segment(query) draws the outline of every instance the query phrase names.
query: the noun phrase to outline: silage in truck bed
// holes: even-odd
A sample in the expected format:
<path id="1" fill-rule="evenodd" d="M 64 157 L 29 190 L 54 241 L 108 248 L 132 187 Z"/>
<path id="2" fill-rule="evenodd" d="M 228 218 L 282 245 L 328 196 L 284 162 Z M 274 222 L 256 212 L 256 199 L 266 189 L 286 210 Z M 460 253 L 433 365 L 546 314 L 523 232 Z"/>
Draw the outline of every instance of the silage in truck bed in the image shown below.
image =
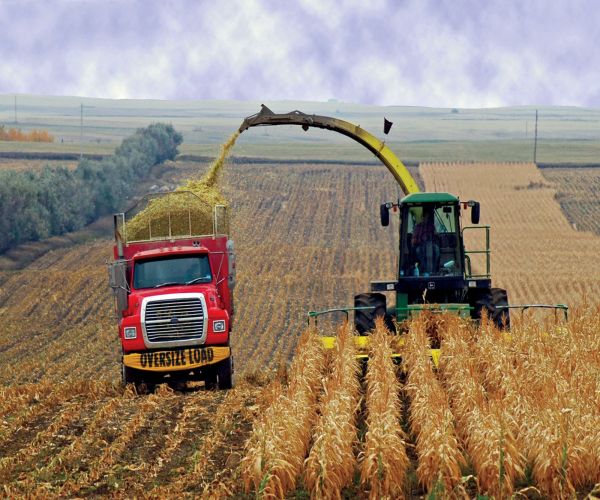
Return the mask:
<path id="1" fill-rule="evenodd" d="M 173 236 L 198 235 L 212 234 L 214 229 L 213 222 L 215 206 L 222 205 L 227 207 L 227 202 L 220 191 L 217 182 L 219 174 L 224 163 L 239 134 L 237 131 L 223 144 L 219 155 L 210 167 L 205 176 L 198 180 L 190 179 L 173 193 L 150 200 L 145 209 L 137 214 L 128 222 L 126 228 L 128 241 L 141 240 Z M 224 233 L 228 232 L 227 221 L 220 219 L 217 232 Z"/>

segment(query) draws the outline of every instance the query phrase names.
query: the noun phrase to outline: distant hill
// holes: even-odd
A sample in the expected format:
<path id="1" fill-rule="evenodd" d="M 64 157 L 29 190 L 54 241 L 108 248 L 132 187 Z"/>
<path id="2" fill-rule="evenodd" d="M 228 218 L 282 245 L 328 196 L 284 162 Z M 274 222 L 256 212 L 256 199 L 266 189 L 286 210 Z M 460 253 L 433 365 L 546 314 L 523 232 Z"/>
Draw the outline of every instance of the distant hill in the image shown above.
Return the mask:
<path id="1" fill-rule="evenodd" d="M 600 154 L 600 109 L 565 107 L 528 106 L 484 109 L 438 108 L 399 106 L 372 106 L 330 100 L 326 102 L 288 101 L 265 102 L 273 111 L 281 113 L 295 110 L 338 117 L 360 125 L 383 139 L 403 158 L 416 161 L 433 160 L 501 160 L 526 161 L 532 159 L 535 118 L 535 110 L 539 109 L 539 125 L 538 161 L 596 161 Z M 185 101 L 129 100 L 21 95 L 16 98 L 16 124 L 15 124 L 15 95 L 0 95 L 0 125 L 17 126 L 25 130 L 36 128 L 46 129 L 57 138 L 51 145 L 0 143 L 0 151 L 32 151 L 110 153 L 118 143 L 135 129 L 158 121 L 171 123 L 185 136 L 181 152 L 192 154 L 215 155 L 219 145 L 240 125 L 244 117 L 259 112 L 261 102 L 255 101 Z M 372 160 L 370 153 L 357 146 L 344 147 L 353 143 L 348 138 L 322 130 L 311 129 L 307 132 L 296 126 L 252 128 L 240 137 L 234 155 L 277 158 L 304 159 Z M 383 134 L 383 117 L 395 123 L 388 137 Z M 83 129 L 81 123 L 83 104 Z"/>

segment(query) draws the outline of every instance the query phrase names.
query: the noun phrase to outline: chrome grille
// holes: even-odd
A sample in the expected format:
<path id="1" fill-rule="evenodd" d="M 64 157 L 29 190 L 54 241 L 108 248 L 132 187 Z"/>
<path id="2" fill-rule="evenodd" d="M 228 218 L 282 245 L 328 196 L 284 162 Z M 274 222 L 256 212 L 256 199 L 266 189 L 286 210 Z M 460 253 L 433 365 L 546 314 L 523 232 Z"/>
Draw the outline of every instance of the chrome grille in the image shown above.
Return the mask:
<path id="1" fill-rule="evenodd" d="M 181 298 L 166 300 L 159 300 L 149 301 L 146 305 L 144 319 L 145 330 L 148 341 L 157 343 L 178 341 L 201 340 L 203 335 L 205 317 L 202 302 L 197 296 L 192 298 Z"/>

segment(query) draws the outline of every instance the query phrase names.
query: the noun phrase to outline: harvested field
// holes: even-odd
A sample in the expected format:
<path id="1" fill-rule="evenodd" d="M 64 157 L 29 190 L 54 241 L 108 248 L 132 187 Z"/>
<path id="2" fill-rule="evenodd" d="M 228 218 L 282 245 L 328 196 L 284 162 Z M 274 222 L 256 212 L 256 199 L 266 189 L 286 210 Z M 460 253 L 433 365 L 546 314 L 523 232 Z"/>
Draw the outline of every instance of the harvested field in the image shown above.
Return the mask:
<path id="1" fill-rule="evenodd" d="M 344 410 L 343 428 L 322 449 L 343 451 L 344 461 L 326 490 L 363 498 L 374 491 L 398 491 L 399 486 L 383 474 L 360 483 L 360 470 L 372 470 L 378 454 L 391 446 L 379 430 L 395 418 L 368 416 L 369 405 L 378 405 L 388 416 L 399 410 L 403 433 L 396 426 L 394 443 L 405 440 L 409 464 L 385 459 L 387 469 L 407 474 L 401 490 L 408 498 L 463 487 L 468 494 L 518 491 L 531 486 L 547 498 L 573 491 L 586 495 L 600 479 L 593 477 L 597 433 L 582 431 L 599 428 L 596 384 L 600 371 L 597 340 L 598 312 L 594 307 L 572 315 L 567 329 L 541 330 L 535 324 L 516 321 L 513 340 L 505 343 L 495 334 L 465 350 L 457 341 L 451 344 L 457 355 L 466 357 L 474 385 L 468 385 L 457 366 L 443 366 L 443 377 L 429 365 L 425 346 L 413 343 L 411 366 L 420 367 L 415 378 L 399 383 L 401 408 L 393 396 L 377 389 L 377 379 L 389 380 L 390 365 L 357 388 L 351 364 L 335 373 L 330 359 L 311 372 L 295 358 L 296 372 L 311 378 L 307 388 L 300 381 L 294 386 L 294 366 L 277 371 L 281 363 L 290 360 L 305 326 L 307 310 L 352 303 L 353 294 L 368 290 L 370 280 L 394 278 L 398 227 L 382 228 L 379 223 L 378 203 L 399 197 L 387 169 L 373 166 L 233 164 L 224 173 L 221 187 L 233 210 L 232 230 L 238 253 L 237 313 L 233 345 L 240 384 L 230 393 L 215 393 L 196 386 L 176 392 L 161 387 L 156 394 L 138 396 L 118 386 L 120 351 L 105 265 L 112 252 L 111 236 L 47 252 L 19 271 L 0 271 L 0 465 L 0 479 L 5 497 L 107 496 L 130 497 L 235 496 L 252 495 L 266 477 L 247 476 L 248 493 L 244 488 L 245 443 L 268 408 L 288 408 L 274 403 L 283 394 L 301 394 L 310 404 L 304 406 L 302 441 L 295 449 L 294 469 L 285 468 L 290 495 L 319 491 L 317 456 L 307 472 L 312 437 L 327 429 L 323 404 Z M 599 237 L 574 231 L 554 199 L 554 191 L 533 166 L 525 165 L 425 165 L 421 169 L 425 183 L 482 201 L 482 223 L 493 223 L 493 272 L 497 283 L 507 285 L 511 300 L 570 301 L 578 299 L 580 290 L 594 291 L 595 274 L 577 272 L 578 263 L 596 256 Z M 511 417 L 520 424 L 514 434 L 519 457 L 515 467 L 502 469 L 483 462 L 474 468 L 480 444 L 466 441 L 469 432 L 486 435 Z M 490 427 L 478 426 L 476 419 L 457 404 L 457 393 L 468 390 L 482 392 L 490 401 L 479 406 Z M 496 401 L 522 394 L 530 413 L 500 414 Z M 171 182 L 188 178 L 207 166 L 175 162 L 168 174 Z M 428 414 L 444 419 L 447 433 L 434 441 L 448 448 L 447 456 L 441 457 L 428 436 L 436 426 Z M 542 431 L 567 422 L 574 432 L 541 439 Z M 427 412 L 428 397 L 414 388 L 424 388 L 436 395 L 436 409 Z M 530 375 L 508 370 L 517 361 L 528 364 Z M 532 430 L 532 415 L 547 414 L 541 429 Z M 524 264 L 547 266 L 556 259 L 556 268 L 528 270 Z M 545 391 L 558 395 L 545 401 L 534 396 Z M 496 442 L 495 454 L 513 441 Z M 323 395 L 337 383 L 347 387 Z"/>
<path id="2" fill-rule="evenodd" d="M 512 303 L 561 303 L 572 304 L 586 297 L 592 301 L 600 294 L 600 267 L 593 264 L 600 254 L 600 237 L 575 230 L 564 214 L 555 198 L 557 190 L 554 184 L 550 183 L 534 165 L 529 163 L 459 164 L 434 163 L 421 165 L 421 174 L 427 187 L 456 194 L 463 200 L 474 199 L 481 202 L 481 224 L 491 224 L 492 258 L 492 275 L 496 285 L 507 289 Z M 473 247 L 484 248 L 483 235 L 466 241 Z"/>
<path id="3" fill-rule="evenodd" d="M 600 236 L 600 167 L 584 168 L 569 167 L 567 168 L 544 168 L 540 170 L 547 182 L 553 185 L 557 192 L 556 198 L 567 218 L 578 231 L 591 231 Z"/>

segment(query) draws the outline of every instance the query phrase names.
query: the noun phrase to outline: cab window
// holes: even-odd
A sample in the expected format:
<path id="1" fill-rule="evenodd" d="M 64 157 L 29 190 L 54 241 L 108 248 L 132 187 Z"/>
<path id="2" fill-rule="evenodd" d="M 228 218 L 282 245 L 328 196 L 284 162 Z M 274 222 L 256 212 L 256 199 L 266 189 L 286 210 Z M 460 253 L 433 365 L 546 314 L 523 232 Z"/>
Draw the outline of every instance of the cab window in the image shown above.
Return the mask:
<path id="1" fill-rule="evenodd" d="M 135 262 L 133 276 L 133 287 L 136 289 L 151 288 L 172 285 L 189 285 L 199 283 L 207 283 L 212 281 L 212 275 L 208 255 L 203 254 L 201 255 L 191 255 L 143 260 Z"/>
<path id="2" fill-rule="evenodd" d="M 457 215 L 457 207 L 453 205 L 418 205 L 408 207 L 403 225 L 406 231 L 402 236 L 401 261 L 401 275 L 412 276 L 462 275 L 462 266 L 460 256 L 460 239 L 458 234 Z"/>

